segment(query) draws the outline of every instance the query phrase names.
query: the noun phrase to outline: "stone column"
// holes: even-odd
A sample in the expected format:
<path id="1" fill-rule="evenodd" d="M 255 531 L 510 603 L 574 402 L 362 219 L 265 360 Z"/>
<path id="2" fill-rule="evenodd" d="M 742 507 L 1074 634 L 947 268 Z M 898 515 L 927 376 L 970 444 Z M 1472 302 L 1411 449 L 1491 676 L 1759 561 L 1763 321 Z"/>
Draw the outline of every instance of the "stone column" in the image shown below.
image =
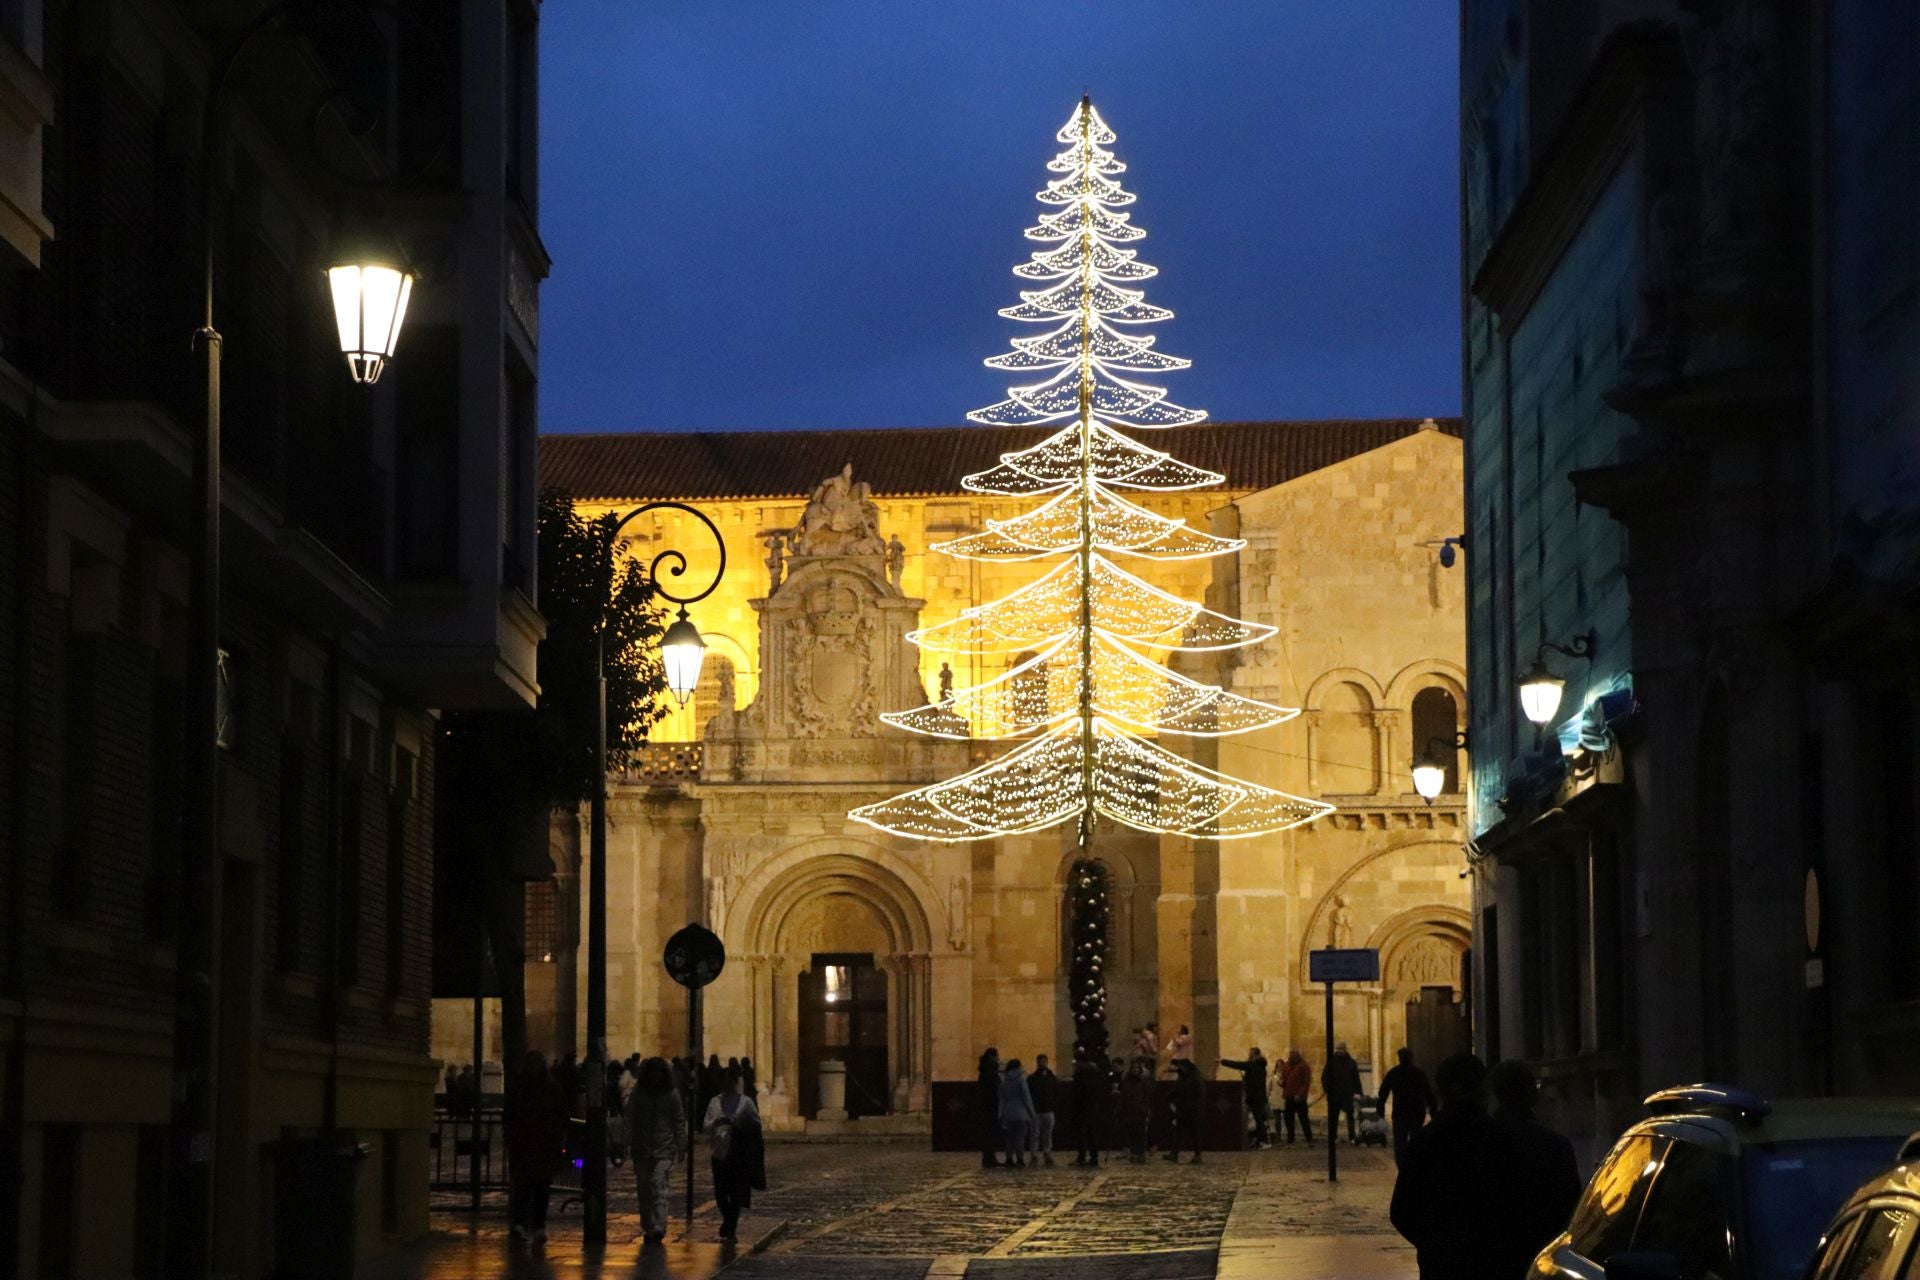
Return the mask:
<path id="1" fill-rule="evenodd" d="M 908 1075 L 908 1109 L 917 1112 L 926 1111 L 930 1105 L 931 1022 L 930 1008 L 931 958 L 927 953 L 914 953 L 909 958 L 912 1017 L 910 1043 L 910 1069 Z"/>
<path id="2" fill-rule="evenodd" d="M 1371 791 L 1376 794 L 1395 795 L 1412 790 L 1410 771 L 1412 748 L 1404 739 L 1401 729 L 1402 715 L 1397 709 L 1381 709 L 1373 712 L 1372 721 L 1376 742 L 1376 757 L 1379 769 Z"/>
<path id="3" fill-rule="evenodd" d="M 877 958 L 878 967 L 888 976 L 888 1087 L 889 1110 L 896 1113 L 905 1109 L 905 1084 L 909 1068 L 912 1006 L 906 954 L 895 953 Z"/>

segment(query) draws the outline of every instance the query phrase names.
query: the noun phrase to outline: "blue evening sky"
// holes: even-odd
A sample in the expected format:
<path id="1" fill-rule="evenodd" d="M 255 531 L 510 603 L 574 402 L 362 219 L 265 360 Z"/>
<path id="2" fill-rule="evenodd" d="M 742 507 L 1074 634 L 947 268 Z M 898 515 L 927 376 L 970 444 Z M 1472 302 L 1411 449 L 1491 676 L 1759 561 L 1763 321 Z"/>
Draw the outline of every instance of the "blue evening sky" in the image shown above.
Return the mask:
<path id="1" fill-rule="evenodd" d="M 1436 0 L 563 0 L 543 6 L 541 224 L 555 267 L 542 295 L 542 428 L 547 431 L 948 425 L 1002 396 L 1006 377 L 980 365 L 1014 334 L 1040 331 L 995 315 L 1018 300 L 1010 268 L 1036 246 L 1024 239 L 1059 128 L 1085 88 L 1118 135 L 1143 259 L 1161 268 L 1146 297 L 1177 315 L 1156 327 L 1160 349 L 1194 359 L 1193 370 L 1167 376 L 1173 401 L 1207 409 L 1215 420 L 1444 415 L 1459 411 L 1456 4 Z"/>

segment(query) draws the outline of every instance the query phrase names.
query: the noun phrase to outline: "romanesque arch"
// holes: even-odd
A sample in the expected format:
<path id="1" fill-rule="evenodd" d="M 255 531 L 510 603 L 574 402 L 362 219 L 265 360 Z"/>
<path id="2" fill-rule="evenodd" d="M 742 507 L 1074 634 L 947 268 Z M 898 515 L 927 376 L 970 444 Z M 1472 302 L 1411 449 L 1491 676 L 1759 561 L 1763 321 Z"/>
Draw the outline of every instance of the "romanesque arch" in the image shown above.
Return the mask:
<path id="1" fill-rule="evenodd" d="M 931 1065 L 931 966 L 939 925 L 954 911 L 967 912 L 965 885 L 955 887 L 954 902 L 942 904 L 917 871 L 889 851 L 851 839 L 829 837 L 802 844 L 768 860 L 742 879 L 736 903 L 719 923 L 730 955 L 738 957 L 745 971 L 745 992 L 725 1018 L 740 1041 L 750 1044 L 770 1083 L 765 1104 L 771 1116 L 799 1122 L 813 1103 L 810 1072 L 820 1056 L 807 1050 L 811 1036 L 806 994 L 821 956 L 865 955 L 885 979 L 885 1093 L 894 1112 L 925 1109 Z"/>

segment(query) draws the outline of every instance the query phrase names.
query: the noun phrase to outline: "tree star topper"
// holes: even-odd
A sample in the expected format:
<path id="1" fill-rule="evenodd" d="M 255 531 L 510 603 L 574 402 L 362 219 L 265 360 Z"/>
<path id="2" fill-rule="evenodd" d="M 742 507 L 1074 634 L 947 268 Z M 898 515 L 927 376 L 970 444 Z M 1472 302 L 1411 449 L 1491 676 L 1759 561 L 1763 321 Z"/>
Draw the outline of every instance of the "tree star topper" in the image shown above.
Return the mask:
<path id="1" fill-rule="evenodd" d="M 1096 814 L 1145 831 L 1225 840 L 1273 833 L 1323 816 L 1331 806 L 1232 778 L 1153 742 L 1162 733 L 1211 738 L 1273 726 L 1299 714 L 1189 679 L 1167 668 L 1166 654 L 1246 647 L 1274 634 L 1271 627 L 1231 618 L 1165 592 L 1125 569 L 1122 561 L 1187 559 L 1233 553 L 1245 545 L 1148 510 L 1125 496 L 1126 491 L 1178 491 L 1219 483 L 1224 476 L 1189 466 L 1120 432 L 1199 423 L 1206 414 L 1168 402 L 1165 390 L 1130 376 L 1187 368 L 1190 361 L 1154 351 L 1155 337 L 1131 329 L 1171 316 L 1130 285 L 1158 273 L 1124 246 L 1145 236 L 1124 210 L 1136 199 L 1116 181 L 1126 167 L 1107 149 L 1116 137 L 1085 98 L 1056 138 L 1067 147 L 1048 164 L 1053 177 L 1036 198 L 1051 209 L 1025 235 L 1043 245 L 1014 274 L 1037 284 L 1000 315 L 1046 328 L 985 363 L 1038 378 L 968 417 L 991 426 L 1059 426 L 1037 445 L 1001 456 L 998 466 L 963 479 L 969 492 L 1045 499 L 1029 511 L 932 548 L 963 560 L 1060 562 L 1025 587 L 909 636 L 923 648 L 948 654 L 1028 655 L 1001 676 L 922 707 L 881 717 L 897 727 L 935 736 L 1019 740 L 1019 745 L 966 773 L 853 811 L 851 816 L 885 831 L 925 840 L 962 841 L 1035 831 L 1076 820 L 1082 849 L 1090 848 Z"/>

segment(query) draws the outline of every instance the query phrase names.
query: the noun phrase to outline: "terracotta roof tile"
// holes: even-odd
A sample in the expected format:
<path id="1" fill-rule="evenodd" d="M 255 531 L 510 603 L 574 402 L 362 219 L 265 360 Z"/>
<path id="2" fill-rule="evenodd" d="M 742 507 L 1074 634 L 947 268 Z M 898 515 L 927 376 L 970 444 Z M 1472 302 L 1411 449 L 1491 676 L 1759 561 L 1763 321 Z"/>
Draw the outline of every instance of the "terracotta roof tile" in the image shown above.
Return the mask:
<path id="1" fill-rule="evenodd" d="M 936 428 L 656 433 L 548 434 L 539 438 L 541 484 L 563 487 L 579 499 L 678 498 L 804 498 L 820 480 L 851 462 L 855 478 L 869 482 L 877 497 L 958 494 L 961 476 L 993 467 L 1000 455 L 1035 444 L 1045 436 L 1034 428 L 940 427 Z M 1393 419 L 1213 423 L 1130 434 L 1191 464 L 1225 474 L 1233 489 L 1264 489 L 1395 441 L 1419 430 L 1422 419 Z M 1435 419 L 1442 432 L 1459 436 L 1459 418 Z"/>

